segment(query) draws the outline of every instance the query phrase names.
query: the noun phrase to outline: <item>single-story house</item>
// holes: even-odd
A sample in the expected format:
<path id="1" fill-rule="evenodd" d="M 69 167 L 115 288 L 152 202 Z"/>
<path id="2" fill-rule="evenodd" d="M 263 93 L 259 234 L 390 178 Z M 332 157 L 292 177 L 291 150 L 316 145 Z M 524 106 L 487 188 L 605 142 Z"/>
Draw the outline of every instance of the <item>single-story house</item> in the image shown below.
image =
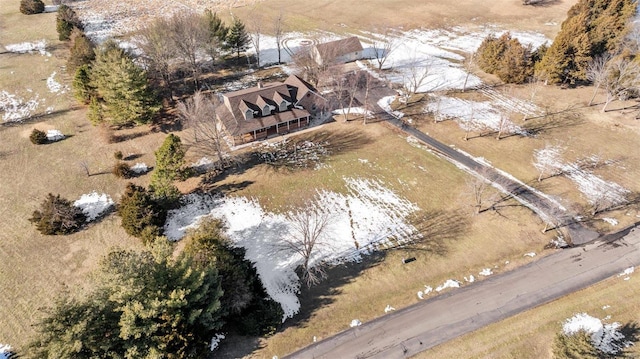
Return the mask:
<path id="1" fill-rule="evenodd" d="M 216 112 L 222 130 L 232 142 L 234 146 L 266 138 L 272 135 L 287 133 L 294 130 L 308 126 L 313 115 L 323 107 L 325 101 L 323 97 L 317 93 L 314 87 L 296 75 L 291 75 L 284 82 L 260 83 L 255 87 L 222 94 L 224 106 L 219 106 Z"/>
<path id="2" fill-rule="evenodd" d="M 359 39 L 355 36 L 347 38 L 315 45 L 311 50 L 315 61 L 320 65 L 327 65 L 345 63 L 355 61 L 363 58 L 363 48 Z"/>

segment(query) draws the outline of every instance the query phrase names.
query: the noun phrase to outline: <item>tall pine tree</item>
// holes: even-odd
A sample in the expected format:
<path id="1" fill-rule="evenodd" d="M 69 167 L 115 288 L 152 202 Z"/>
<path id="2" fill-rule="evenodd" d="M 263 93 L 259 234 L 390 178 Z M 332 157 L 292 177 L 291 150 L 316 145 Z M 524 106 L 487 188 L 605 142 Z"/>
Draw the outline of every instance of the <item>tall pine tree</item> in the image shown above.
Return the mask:
<path id="1" fill-rule="evenodd" d="M 133 62 L 132 58 L 114 42 L 108 41 L 99 48 L 92 66 L 91 75 L 91 85 L 96 89 L 96 93 L 105 109 L 104 113 L 111 124 L 119 126 L 135 123 L 142 124 L 149 122 L 158 112 L 161 107 L 157 97 L 152 90 L 145 72 Z"/>
<path id="2" fill-rule="evenodd" d="M 225 44 L 228 49 L 234 50 L 237 54 L 238 60 L 240 56 L 240 52 L 245 51 L 250 41 L 250 39 L 245 27 L 244 23 L 238 18 L 234 18 L 233 23 L 226 36 Z"/>

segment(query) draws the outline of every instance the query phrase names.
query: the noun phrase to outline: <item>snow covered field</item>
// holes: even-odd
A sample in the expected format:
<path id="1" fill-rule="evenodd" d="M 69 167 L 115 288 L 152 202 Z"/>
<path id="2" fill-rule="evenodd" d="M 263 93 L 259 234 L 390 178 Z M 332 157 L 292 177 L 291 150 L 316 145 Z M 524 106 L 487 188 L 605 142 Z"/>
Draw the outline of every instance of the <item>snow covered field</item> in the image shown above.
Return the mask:
<path id="1" fill-rule="evenodd" d="M 266 212 L 257 200 L 240 197 L 215 197 L 207 195 L 192 194 L 185 197 L 186 204 L 181 208 L 170 212 L 165 228 L 165 234 L 172 240 L 178 240 L 184 236 L 187 229 L 197 225 L 199 219 L 206 215 L 224 219 L 228 227 L 227 234 L 237 245 L 245 248 L 247 258 L 256 263 L 256 268 L 269 295 L 282 305 L 286 318 L 291 317 L 298 312 L 300 305 L 297 296 L 300 286 L 300 280 L 294 270 L 301 263 L 302 257 L 281 251 L 282 240 L 291 233 L 291 225 L 283 214 Z M 406 217 L 419 209 L 416 205 L 400 197 L 379 181 L 356 178 L 344 178 L 348 194 L 325 191 L 317 191 L 315 207 L 331 214 L 331 223 L 325 232 L 324 243 L 311 258 L 311 264 L 317 265 L 323 262 L 337 264 L 347 261 L 360 261 L 362 256 L 382 248 L 392 247 L 403 244 L 419 236 L 417 229 L 407 222 Z"/>

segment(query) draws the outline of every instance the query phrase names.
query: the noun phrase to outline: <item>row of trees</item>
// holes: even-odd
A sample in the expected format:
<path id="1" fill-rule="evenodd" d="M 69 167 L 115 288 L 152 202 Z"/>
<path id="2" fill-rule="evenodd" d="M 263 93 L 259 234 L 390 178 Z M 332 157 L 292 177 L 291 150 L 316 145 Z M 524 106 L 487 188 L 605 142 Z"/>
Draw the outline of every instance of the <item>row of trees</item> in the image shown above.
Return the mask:
<path id="1" fill-rule="evenodd" d="M 250 42 L 250 37 L 244 23 L 238 18 L 234 18 L 231 25 L 227 26 L 216 13 L 207 10 L 202 14 L 187 12 L 178 13 L 168 18 L 157 18 L 141 30 L 136 37 L 138 45 L 143 52 L 141 60 L 154 76 L 159 85 L 165 89 L 167 97 L 171 95 L 170 85 L 175 72 L 181 69 L 186 69 L 191 73 L 194 83 L 198 88 L 198 79 L 202 69 L 207 64 L 215 64 L 227 50 L 233 52 L 239 57 L 241 52 L 246 50 Z M 206 58 L 207 62 L 201 61 Z"/>

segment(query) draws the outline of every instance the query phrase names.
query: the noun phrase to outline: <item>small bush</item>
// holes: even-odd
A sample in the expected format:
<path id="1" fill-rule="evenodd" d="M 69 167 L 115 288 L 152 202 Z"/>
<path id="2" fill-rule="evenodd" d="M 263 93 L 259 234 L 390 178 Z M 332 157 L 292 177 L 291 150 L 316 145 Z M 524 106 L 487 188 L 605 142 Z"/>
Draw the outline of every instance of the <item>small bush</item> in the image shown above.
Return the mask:
<path id="1" fill-rule="evenodd" d="M 44 3 L 40 0 L 21 0 L 20 5 L 20 12 L 27 15 L 35 14 L 44 12 L 45 7 Z"/>
<path id="2" fill-rule="evenodd" d="M 59 40 L 64 41 L 69 40 L 73 29 L 75 28 L 80 30 L 84 29 L 83 28 L 82 24 L 74 10 L 66 5 L 60 5 L 57 12 L 56 23 L 56 29 L 59 36 Z"/>
<path id="3" fill-rule="evenodd" d="M 48 235 L 69 234 L 75 232 L 81 228 L 86 221 L 86 217 L 80 208 L 75 207 L 70 201 L 60 197 L 60 195 L 55 196 L 49 192 L 48 196 L 43 202 L 40 209 L 33 212 L 32 218 L 29 219 L 42 234 Z"/>
<path id="4" fill-rule="evenodd" d="M 154 199 L 151 193 L 142 187 L 129 183 L 126 188 L 118 207 L 118 214 L 122 220 L 121 224 L 127 233 L 138 238 L 142 238 L 145 243 L 150 239 L 154 238 L 162 234 L 162 228 L 166 219 L 167 211 L 159 205 Z"/>
<path id="5" fill-rule="evenodd" d="M 37 129 L 33 129 L 29 137 L 31 142 L 38 145 L 47 143 L 48 141 L 46 133 Z"/>
<path id="6" fill-rule="evenodd" d="M 128 164 L 123 162 L 119 162 L 117 163 L 116 163 L 112 171 L 112 172 L 116 177 L 121 178 L 130 178 L 133 176 L 133 172 Z"/>
<path id="7" fill-rule="evenodd" d="M 123 158 L 124 157 L 122 151 L 118 151 L 114 152 L 114 158 L 119 161 L 121 161 Z"/>

